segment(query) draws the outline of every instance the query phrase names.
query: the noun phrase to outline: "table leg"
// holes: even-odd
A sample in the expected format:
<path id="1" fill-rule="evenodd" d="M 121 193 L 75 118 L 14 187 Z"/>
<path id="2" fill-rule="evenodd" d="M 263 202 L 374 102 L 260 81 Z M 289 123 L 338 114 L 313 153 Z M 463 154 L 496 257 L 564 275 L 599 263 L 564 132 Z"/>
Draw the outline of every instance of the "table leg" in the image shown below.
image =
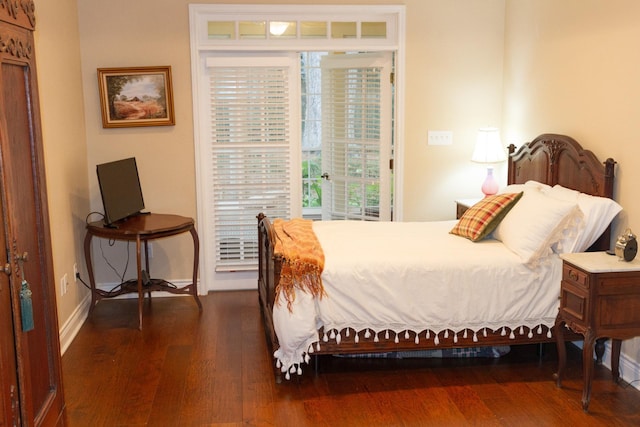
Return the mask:
<path id="1" fill-rule="evenodd" d="M 138 303 L 139 326 L 139 330 L 142 330 L 142 318 L 144 294 L 143 290 L 142 277 L 141 252 L 141 240 L 139 234 L 136 238 L 136 252 L 137 274 Z"/>
<path id="2" fill-rule="evenodd" d="M 563 319 L 562 320 L 559 313 L 556 319 L 554 327 L 554 331 L 556 335 L 556 339 L 558 358 L 558 369 L 555 375 L 556 383 L 557 388 L 561 386 L 562 375 L 566 365 L 566 345 L 564 339 L 564 333 L 565 323 Z"/>
<path id="3" fill-rule="evenodd" d="M 612 378 L 615 383 L 619 383 L 619 362 L 621 347 L 622 340 L 618 339 L 612 339 L 611 352 L 611 362 Z"/>
<path id="4" fill-rule="evenodd" d="M 86 233 L 84 241 L 84 248 L 85 262 L 87 269 L 89 278 L 91 294 L 91 303 L 89 309 L 89 314 L 91 314 L 97 302 L 97 295 L 94 274 L 92 263 L 91 254 L 91 244 L 92 236 L 90 233 Z"/>
<path id="5" fill-rule="evenodd" d="M 199 299 L 197 287 L 198 266 L 199 262 L 199 238 L 194 226 L 189 230 L 193 240 L 194 250 L 194 257 L 193 266 L 192 283 L 191 290 L 200 311 L 202 311 L 202 305 Z"/>
<path id="6" fill-rule="evenodd" d="M 150 265 L 149 257 L 148 240 L 144 240 L 144 248 L 145 268 L 146 272 L 148 276 L 149 280 L 151 280 Z M 150 288 L 148 294 L 149 302 L 151 302 L 152 293 Z"/>
<path id="7" fill-rule="evenodd" d="M 586 330 L 583 346 L 583 379 L 584 383 L 582 401 L 583 410 L 587 412 L 589 407 L 593 372 L 594 368 L 594 364 L 593 357 L 594 351 L 595 335 L 593 330 L 590 328 Z"/>
<path id="8" fill-rule="evenodd" d="M 599 338 L 595 340 L 595 349 L 596 361 L 596 365 L 600 365 L 603 363 L 603 359 L 605 351 L 605 344 L 607 340 L 606 336 L 605 338 Z"/>

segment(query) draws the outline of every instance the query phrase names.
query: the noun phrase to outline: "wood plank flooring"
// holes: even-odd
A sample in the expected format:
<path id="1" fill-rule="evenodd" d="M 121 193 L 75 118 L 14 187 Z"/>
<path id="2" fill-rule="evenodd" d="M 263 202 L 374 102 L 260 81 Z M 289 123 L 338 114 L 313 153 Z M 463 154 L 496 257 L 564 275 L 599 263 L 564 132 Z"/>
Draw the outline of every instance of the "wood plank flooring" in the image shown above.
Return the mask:
<path id="1" fill-rule="evenodd" d="M 257 291 L 214 292 L 201 298 L 204 310 L 200 315 L 191 297 L 157 298 L 145 306 L 143 332 L 137 329 L 137 302 L 133 300 L 102 300 L 62 358 L 67 425 L 73 427 L 100 426 L 439 426 L 640 426 L 640 392 L 627 384 L 613 384 L 609 370 L 601 366 L 596 367 L 589 414 L 581 410 L 582 381 L 580 351 L 569 348 L 568 367 L 562 390 L 557 388 L 552 377 L 558 363 L 554 346 L 546 346 L 540 357 L 537 346 L 513 347 L 509 354 L 499 359 L 414 359 L 392 360 L 325 357 L 320 361 L 317 374 L 312 366 L 305 368 L 303 376 L 281 384 L 275 384 L 272 359 L 268 353 L 259 309 Z"/>

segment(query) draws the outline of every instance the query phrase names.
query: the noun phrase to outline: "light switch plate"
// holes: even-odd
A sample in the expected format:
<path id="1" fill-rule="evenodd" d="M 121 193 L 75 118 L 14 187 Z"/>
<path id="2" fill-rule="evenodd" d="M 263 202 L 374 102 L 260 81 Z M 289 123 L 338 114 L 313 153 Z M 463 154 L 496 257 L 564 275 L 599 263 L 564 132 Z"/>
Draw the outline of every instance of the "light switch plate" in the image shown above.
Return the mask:
<path id="1" fill-rule="evenodd" d="M 428 131 L 428 145 L 452 145 L 452 137 L 453 131 Z"/>

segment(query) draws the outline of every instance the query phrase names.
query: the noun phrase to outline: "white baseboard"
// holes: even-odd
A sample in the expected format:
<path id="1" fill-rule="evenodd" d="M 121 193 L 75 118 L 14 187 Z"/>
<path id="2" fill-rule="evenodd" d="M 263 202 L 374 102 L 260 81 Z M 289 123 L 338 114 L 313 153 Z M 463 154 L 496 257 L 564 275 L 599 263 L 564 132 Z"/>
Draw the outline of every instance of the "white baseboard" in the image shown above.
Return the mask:
<path id="1" fill-rule="evenodd" d="M 66 322 L 62 326 L 60 329 L 59 334 L 61 353 L 63 355 L 77 334 L 87 318 L 92 296 L 89 293 L 80 303 Z"/>
<path id="2" fill-rule="evenodd" d="M 640 365 L 638 362 L 634 361 L 625 354 L 621 352 L 619 364 L 620 378 L 627 382 L 633 387 L 640 390 Z M 603 365 L 610 369 L 611 369 L 611 347 L 609 339 L 605 344 L 605 352 L 603 358 Z"/>

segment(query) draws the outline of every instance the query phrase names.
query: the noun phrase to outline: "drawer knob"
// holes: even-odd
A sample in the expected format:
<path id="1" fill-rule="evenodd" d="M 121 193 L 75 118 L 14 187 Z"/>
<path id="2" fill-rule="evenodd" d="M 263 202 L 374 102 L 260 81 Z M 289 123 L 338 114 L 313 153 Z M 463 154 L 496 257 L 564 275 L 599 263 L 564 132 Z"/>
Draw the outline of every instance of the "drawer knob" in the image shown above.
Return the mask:
<path id="1" fill-rule="evenodd" d="M 568 274 L 569 274 L 570 279 L 576 281 L 578 280 L 578 275 L 575 271 L 571 270 L 570 270 Z"/>

